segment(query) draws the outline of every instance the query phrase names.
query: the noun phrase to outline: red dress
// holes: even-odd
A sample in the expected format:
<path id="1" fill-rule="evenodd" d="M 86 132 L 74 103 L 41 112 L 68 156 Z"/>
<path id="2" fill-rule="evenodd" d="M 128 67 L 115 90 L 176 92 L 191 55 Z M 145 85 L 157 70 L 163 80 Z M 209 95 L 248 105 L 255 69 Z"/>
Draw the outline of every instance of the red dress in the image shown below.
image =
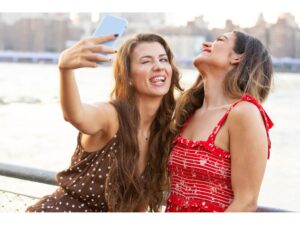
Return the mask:
<path id="1" fill-rule="evenodd" d="M 244 94 L 241 99 L 232 105 L 218 123 L 211 134 L 206 141 L 193 141 L 182 137 L 182 134 L 189 123 L 192 116 L 187 120 L 179 136 L 174 138 L 172 147 L 168 163 L 168 169 L 171 176 L 171 191 L 167 201 L 166 212 L 224 212 L 233 200 L 233 192 L 231 184 L 231 168 L 230 153 L 214 145 L 215 138 L 220 128 L 226 120 L 231 109 L 237 105 L 240 101 L 247 101 L 252 103 L 257 106 L 261 113 L 265 124 L 268 140 L 268 159 L 271 145 L 268 133 L 273 124 L 261 105 L 250 94 Z"/>

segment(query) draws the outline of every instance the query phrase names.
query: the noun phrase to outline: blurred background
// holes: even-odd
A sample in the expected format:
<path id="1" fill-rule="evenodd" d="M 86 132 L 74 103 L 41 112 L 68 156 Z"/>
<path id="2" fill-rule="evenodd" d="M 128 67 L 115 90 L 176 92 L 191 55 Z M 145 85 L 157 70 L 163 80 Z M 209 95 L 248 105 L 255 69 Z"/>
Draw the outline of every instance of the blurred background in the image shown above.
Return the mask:
<path id="1" fill-rule="evenodd" d="M 270 132 L 272 142 L 271 157 L 268 162 L 259 200 L 259 205 L 282 208 L 287 210 L 300 211 L 300 163 L 300 143 L 297 138 L 300 131 L 300 44 L 299 15 L 289 11 L 274 10 L 276 15 L 268 15 L 271 10 L 261 11 L 249 8 L 251 20 L 245 21 L 247 15 L 236 18 L 227 14 L 191 13 L 187 12 L 177 13 L 110 13 L 37 13 L 0 13 L 0 150 L 0 162 L 51 170 L 56 172 L 65 169 L 69 164 L 76 145 L 77 131 L 69 124 L 64 122 L 59 103 L 59 81 L 57 63 L 59 53 L 79 40 L 92 34 L 99 22 L 105 14 L 110 14 L 123 17 L 129 21 L 129 25 L 124 35 L 118 42 L 120 44 L 128 37 L 140 32 L 155 32 L 164 36 L 171 46 L 181 70 L 183 86 L 187 88 L 194 82 L 197 76 L 197 72 L 192 65 L 193 57 L 199 53 L 202 41 L 213 41 L 218 35 L 235 29 L 244 31 L 259 38 L 267 47 L 272 55 L 275 71 L 275 77 L 273 90 L 264 106 L 275 125 Z M 99 67 L 95 69 L 80 69 L 75 72 L 83 102 L 107 101 L 113 86 L 112 67 L 108 65 Z M 0 211 L 22 211 L 32 200 L 24 200 L 17 206 L 20 197 L 10 197 L 2 191 L 8 191 L 39 197 L 52 192 L 56 187 L 51 185 L 33 184 L 29 182 L 0 176 Z M 12 204 L 11 208 L 7 208 L 8 204 Z"/>
<path id="2" fill-rule="evenodd" d="M 57 61 L 58 53 L 70 46 L 75 42 L 84 37 L 90 36 L 94 31 L 99 22 L 105 14 L 112 14 L 126 18 L 129 22 L 128 28 L 119 44 L 129 36 L 141 32 L 155 32 L 164 36 L 169 42 L 177 58 L 178 63 L 182 66 L 191 67 L 193 57 L 200 52 L 201 43 L 204 41 L 212 41 L 219 35 L 226 32 L 234 30 L 241 30 L 255 36 L 260 39 L 269 50 L 273 57 L 275 69 L 278 71 L 300 72 L 300 37 L 299 22 L 300 18 L 296 18 L 291 12 L 282 12 L 277 14 L 277 18 L 273 23 L 271 19 L 267 20 L 263 12 L 251 13 L 257 16 L 250 21 L 241 19 L 237 21 L 228 18 L 224 18 L 222 26 L 217 20 L 210 22 L 206 19 L 205 15 L 197 14 L 185 18 L 184 13 L 179 14 L 171 13 L 0 13 L 0 60 L 14 62 L 50 62 L 54 63 Z M 241 26 L 241 21 L 249 25 L 247 27 Z"/>

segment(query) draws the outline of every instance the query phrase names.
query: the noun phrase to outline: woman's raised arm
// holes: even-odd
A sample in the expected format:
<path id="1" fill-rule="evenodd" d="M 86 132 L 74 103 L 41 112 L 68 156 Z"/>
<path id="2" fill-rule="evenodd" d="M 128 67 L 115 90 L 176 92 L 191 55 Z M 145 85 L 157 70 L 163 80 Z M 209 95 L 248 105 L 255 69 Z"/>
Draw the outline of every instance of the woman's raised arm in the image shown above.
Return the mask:
<path id="1" fill-rule="evenodd" d="M 102 103 L 95 105 L 85 104 L 81 102 L 80 96 L 74 75 L 74 69 L 88 67 L 97 67 L 98 63 L 110 61 L 110 58 L 100 53 L 112 54 L 116 52 L 115 50 L 104 45 L 101 43 L 115 39 L 116 38 L 113 34 L 109 36 L 97 37 L 84 39 L 78 42 L 78 43 L 62 52 L 59 59 L 60 85 L 60 100 L 64 118 L 79 130 L 84 133 L 89 134 L 93 134 L 103 129 L 108 129 L 108 117 L 111 113 L 112 107 L 107 103 Z"/>

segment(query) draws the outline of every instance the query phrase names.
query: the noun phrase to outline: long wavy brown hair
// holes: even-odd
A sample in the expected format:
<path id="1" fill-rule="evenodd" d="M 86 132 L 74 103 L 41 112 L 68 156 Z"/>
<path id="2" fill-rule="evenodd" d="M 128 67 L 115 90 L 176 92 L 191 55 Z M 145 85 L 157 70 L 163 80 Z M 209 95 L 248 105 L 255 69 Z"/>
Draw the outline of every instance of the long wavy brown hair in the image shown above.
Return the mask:
<path id="1" fill-rule="evenodd" d="M 179 84 L 179 71 L 176 66 L 173 54 L 165 40 L 160 36 L 156 34 L 139 34 L 125 42 L 119 50 L 114 65 L 115 88 L 112 93 L 112 99 L 111 103 L 115 106 L 119 116 L 119 143 L 120 149 L 117 153 L 108 177 L 106 184 L 106 195 L 110 211 L 135 211 L 141 204 L 146 203 L 149 211 L 159 211 L 161 207 L 163 199 L 163 192 L 168 183 L 166 166 L 169 149 L 171 134 L 169 126 L 175 107 L 174 89 L 182 90 Z M 137 172 L 137 162 L 139 158 L 139 151 L 137 135 L 137 130 L 140 118 L 139 112 L 137 108 L 135 88 L 129 85 L 131 58 L 133 50 L 141 43 L 149 43 L 156 42 L 161 44 L 165 50 L 172 69 L 172 78 L 170 90 L 163 98 L 150 129 L 150 133 L 147 157 L 148 162 L 143 173 L 143 179 Z"/>
<path id="2" fill-rule="evenodd" d="M 273 69 L 271 57 L 266 49 L 258 39 L 249 35 L 239 31 L 232 31 L 235 35 L 235 45 L 233 49 L 237 54 L 242 54 L 242 61 L 234 67 L 226 76 L 223 82 L 223 90 L 226 95 L 233 98 L 240 98 L 245 93 L 251 94 L 254 97 L 260 102 L 263 102 L 267 97 L 270 91 L 273 78 Z M 176 135 L 179 133 L 188 117 L 198 108 L 202 106 L 204 98 L 204 84 L 202 75 L 200 73 L 195 83 L 186 91 L 179 98 L 177 103 L 173 120 L 171 126 L 172 132 Z"/>

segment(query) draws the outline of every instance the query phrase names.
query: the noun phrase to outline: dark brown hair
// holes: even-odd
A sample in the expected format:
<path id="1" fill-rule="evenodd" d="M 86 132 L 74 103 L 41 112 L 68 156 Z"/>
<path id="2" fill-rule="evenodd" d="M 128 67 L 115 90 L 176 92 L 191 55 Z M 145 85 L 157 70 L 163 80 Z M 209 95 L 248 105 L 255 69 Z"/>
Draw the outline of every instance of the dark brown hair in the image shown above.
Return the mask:
<path id="1" fill-rule="evenodd" d="M 167 43 L 161 36 L 154 34 L 139 34 L 125 42 L 119 50 L 114 65 L 115 87 L 112 93 L 112 103 L 115 107 L 119 116 L 119 143 L 120 149 L 116 156 L 107 180 L 112 185 L 107 185 L 107 199 L 110 211 L 133 211 L 142 203 L 146 202 L 149 206 L 149 211 L 159 211 L 163 200 L 163 191 L 167 184 L 167 173 L 166 169 L 169 146 L 171 135 L 169 127 L 172 116 L 175 106 L 174 89 L 182 90 L 179 84 L 179 72 L 175 64 L 173 55 Z M 171 86 L 168 92 L 163 98 L 155 118 L 150 127 L 150 134 L 147 157 L 148 163 L 143 174 L 143 180 L 137 173 L 137 161 L 139 157 L 139 151 L 137 135 L 137 130 L 140 117 L 135 98 L 136 92 L 134 88 L 129 85 L 131 58 L 133 50 L 141 43 L 151 43 L 156 42 L 161 44 L 165 50 L 172 69 L 172 77 Z"/>
<path id="2" fill-rule="evenodd" d="M 234 67 L 226 76 L 223 83 L 223 90 L 226 95 L 233 98 L 240 98 L 245 93 L 251 94 L 254 97 L 260 102 L 263 102 L 267 97 L 270 91 L 273 75 L 273 68 L 271 58 L 267 50 L 259 40 L 242 32 L 236 31 L 232 31 L 235 35 L 235 45 L 233 49 L 237 54 L 242 54 L 242 61 Z M 178 134 L 188 117 L 198 108 L 202 106 L 204 98 L 204 85 L 202 76 L 200 74 L 195 82 L 178 100 L 173 121 L 171 127 L 174 134 Z"/>

